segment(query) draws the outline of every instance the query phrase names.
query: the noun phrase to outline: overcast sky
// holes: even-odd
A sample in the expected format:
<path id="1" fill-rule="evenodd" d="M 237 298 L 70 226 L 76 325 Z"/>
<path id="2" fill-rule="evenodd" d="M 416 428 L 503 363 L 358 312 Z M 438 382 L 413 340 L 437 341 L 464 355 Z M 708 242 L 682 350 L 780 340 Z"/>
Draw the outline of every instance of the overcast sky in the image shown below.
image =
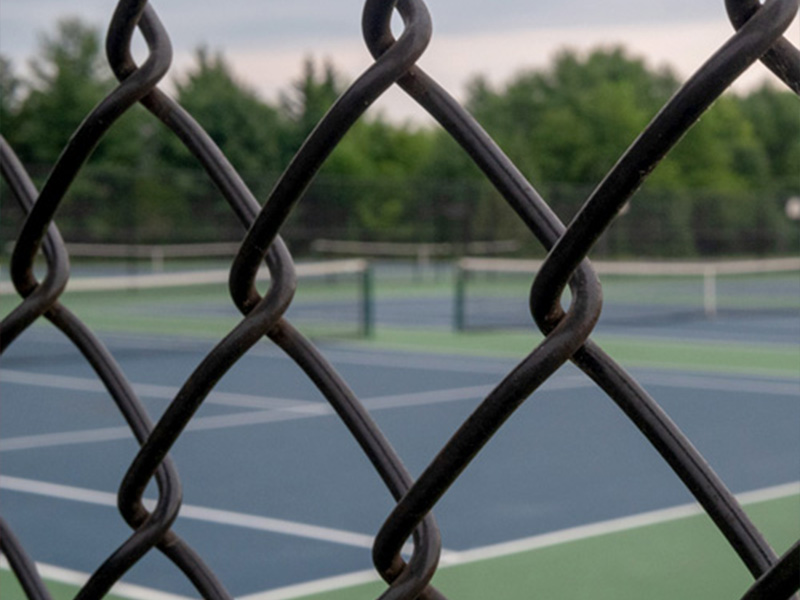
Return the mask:
<path id="1" fill-rule="evenodd" d="M 566 46 L 583 51 L 601 45 L 622 44 L 653 66 L 669 65 L 685 78 L 732 34 L 722 0 L 568 0 L 554 2 L 511 0 L 427 0 L 434 24 L 434 37 L 420 64 L 456 96 L 462 95 L 465 82 L 480 73 L 498 86 L 520 70 L 545 66 L 555 52 Z M 192 50 L 203 44 L 224 53 L 241 79 L 271 100 L 298 76 L 303 57 L 329 58 L 347 78 L 354 78 L 371 62 L 360 36 L 361 0 L 226 0 L 223 4 L 198 0 L 163 0 L 154 4 L 171 37 L 175 52 L 175 72 L 179 74 L 191 61 Z M 52 30 L 59 17 L 77 16 L 105 30 L 115 3 L 109 0 L 3 0 L 0 9 L 0 51 L 20 69 L 36 50 L 38 34 Z M 397 91 L 381 101 L 378 109 L 395 118 L 419 117 L 412 104 Z M 768 77 L 761 66 L 752 69 L 738 86 L 753 85 Z M 788 35 L 800 41 L 800 29 L 796 22 Z"/>

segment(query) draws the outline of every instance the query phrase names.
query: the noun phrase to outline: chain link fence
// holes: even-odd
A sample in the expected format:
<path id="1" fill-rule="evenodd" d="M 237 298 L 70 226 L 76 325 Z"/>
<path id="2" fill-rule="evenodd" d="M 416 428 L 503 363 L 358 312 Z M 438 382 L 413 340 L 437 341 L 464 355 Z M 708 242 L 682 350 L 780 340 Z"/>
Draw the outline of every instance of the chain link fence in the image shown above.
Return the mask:
<path id="1" fill-rule="evenodd" d="M 781 36 L 796 14 L 798 0 L 727 0 L 727 10 L 737 32 L 680 88 L 591 193 L 567 228 L 470 114 L 416 64 L 431 40 L 431 18 L 422 0 L 365 1 L 362 18 L 363 35 L 375 61 L 339 98 L 302 145 L 262 206 L 194 118 L 157 87 L 171 65 L 170 40 L 153 7 L 142 0 L 121 0 L 113 14 L 107 40 L 107 58 L 120 83 L 85 119 L 38 190 L 4 139 L 0 147 L 3 177 L 27 216 L 17 233 L 10 271 L 21 300 L 2 322 L 1 349 L 5 350 L 38 319 L 48 319 L 78 348 L 110 393 L 140 445 L 117 492 L 120 515 L 131 528 L 131 535 L 95 570 L 77 598 L 100 598 L 147 554 L 157 549 L 180 569 L 204 598 L 230 598 L 225 586 L 190 546 L 171 529 L 181 505 L 181 484 L 169 452 L 219 379 L 265 335 L 295 361 L 329 402 L 362 449 L 397 503 L 374 538 L 373 564 L 388 585 L 381 599 L 444 598 L 430 583 L 437 567 L 441 542 L 432 511 L 460 474 L 524 401 L 536 402 L 536 390 L 567 361 L 572 361 L 606 393 L 645 436 L 700 503 L 754 577 L 754 583 L 742 598 L 789 598 L 799 587 L 800 541 L 781 557 L 776 555 L 719 478 L 649 394 L 589 337 L 601 311 L 601 285 L 586 256 L 632 195 L 679 139 L 746 68 L 759 59 L 796 92 L 800 92 L 800 53 Z M 499 382 L 416 479 L 409 474 L 370 414 L 317 348 L 283 316 L 292 301 L 295 276 L 294 263 L 280 234 L 288 218 L 328 155 L 370 104 L 395 83 L 425 108 L 467 153 L 548 256 L 530 288 L 530 312 L 546 338 Z M 243 318 L 197 366 L 157 423 L 152 422 L 124 373 L 97 337 L 59 299 L 68 282 L 68 255 L 56 222 L 61 203 L 94 148 L 119 117 L 140 102 L 193 153 L 247 231 L 230 271 L 230 293 Z M 5 521 L 0 520 L 0 547 L 30 599 L 49 597 L 32 561 Z M 131 41 L 138 28 L 146 40 L 149 56 L 139 65 L 132 58 Z M 255 288 L 255 278 L 262 261 L 270 268 L 271 286 L 263 296 Z M 151 511 L 143 505 L 143 495 L 150 481 L 157 483 L 158 499 Z M 42 249 L 48 268 L 40 280 L 34 275 L 34 258 Z M 391 33 L 392 14 L 398 11 L 405 25 L 399 38 Z M 567 310 L 562 309 L 560 299 L 568 285 L 573 298 Z M 414 550 L 406 561 L 400 550 L 412 538 Z"/>
<path id="2" fill-rule="evenodd" d="M 438 179 L 415 177 L 358 177 L 324 174 L 315 178 L 280 234 L 296 256 L 304 257 L 315 251 L 314 242 L 320 239 L 417 244 L 448 244 L 463 249 L 476 242 L 515 242 L 514 250 L 505 253 L 523 256 L 544 256 L 544 249 L 489 181 L 477 179 Z M 784 190 L 679 191 L 642 189 L 613 226 L 605 231 L 592 251 L 594 257 L 686 257 L 774 256 L 800 253 L 798 223 L 786 217 L 787 201 L 795 192 L 788 187 Z M 215 190 L 208 185 L 201 168 L 115 167 L 88 164 L 81 170 L 81 178 L 71 190 L 71 199 L 59 209 L 59 228 L 64 238 L 84 243 L 168 244 L 230 241 L 242 236 L 239 224 L 229 217 Z M 565 222 L 577 213 L 592 187 L 574 184 L 549 184 L 536 187 L 558 217 Z M 19 208 L 11 204 L 0 207 L 0 240 L 14 239 L 25 216 Z M 388 226 L 368 214 L 378 198 L 403 206 L 402 213 Z M 243 177 L 256 198 L 265 198 L 278 176 L 243 173 Z M 35 182 L 46 180 L 47 170 L 27 168 Z M 119 214 L 124 214 L 124 223 L 114 222 Z"/>

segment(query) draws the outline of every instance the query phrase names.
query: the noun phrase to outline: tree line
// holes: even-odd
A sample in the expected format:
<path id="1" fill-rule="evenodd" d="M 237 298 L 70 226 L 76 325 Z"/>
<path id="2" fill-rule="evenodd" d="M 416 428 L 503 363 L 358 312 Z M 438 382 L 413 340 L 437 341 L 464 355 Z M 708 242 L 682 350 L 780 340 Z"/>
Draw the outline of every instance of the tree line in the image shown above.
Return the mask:
<path id="1" fill-rule="evenodd" d="M 599 243 L 598 251 L 610 255 L 658 255 L 763 254 L 798 251 L 798 222 L 791 222 L 783 212 L 787 198 L 800 195 L 800 105 L 795 95 L 766 85 L 747 94 L 724 94 L 658 167 L 634 199 L 629 209 Z M 378 114 L 356 123 L 330 157 L 293 214 L 285 232 L 294 250 L 305 251 L 315 237 L 395 241 L 466 242 L 477 240 L 518 239 L 526 252 L 536 247 L 522 226 L 455 141 L 435 127 L 395 123 Z M 547 68 L 522 72 L 500 87 L 479 76 L 468 85 L 465 105 L 566 222 L 602 177 L 681 84 L 675 73 L 653 68 L 620 47 L 599 49 L 585 55 L 564 49 Z M 165 242 L 229 240 L 242 236 L 238 223 L 180 141 L 140 106 L 126 113 L 103 139 L 71 190 L 57 221 L 68 241 Z M 173 95 L 214 139 L 260 200 L 266 199 L 273 184 L 310 131 L 348 84 L 332 64 L 306 60 L 296 81 L 271 103 L 238 80 L 222 53 L 199 48 L 192 65 L 174 84 Z M 0 57 L 0 130 L 39 183 L 79 123 L 115 83 L 103 57 L 100 31 L 79 20 L 65 20 L 44 36 L 24 75 L 17 73 L 9 61 Z M 0 225 L 7 241 L 19 219 L 4 188 Z"/>

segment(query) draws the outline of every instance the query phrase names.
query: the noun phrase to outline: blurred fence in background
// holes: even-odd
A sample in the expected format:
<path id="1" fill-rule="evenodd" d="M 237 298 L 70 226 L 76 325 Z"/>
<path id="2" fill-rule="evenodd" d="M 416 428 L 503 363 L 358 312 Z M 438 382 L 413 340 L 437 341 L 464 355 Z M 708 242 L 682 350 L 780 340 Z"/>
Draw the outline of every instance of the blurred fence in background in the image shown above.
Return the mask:
<path id="1" fill-rule="evenodd" d="M 481 254 L 469 246 L 486 242 L 507 244 L 502 254 L 509 256 L 541 256 L 543 251 L 492 185 L 484 180 L 357 178 L 322 174 L 314 181 L 283 232 L 292 251 L 301 256 L 321 253 L 317 240 L 388 242 L 412 242 L 416 244 L 449 244 L 452 252 L 438 252 L 440 257 Z M 800 221 L 787 214 L 787 202 L 800 194 L 789 187 L 764 191 L 717 191 L 671 192 L 644 188 L 600 239 L 593 253 L 602 258 L 773 256 L 800 252 Z M 223 207 L 201 169 L 144 169 L 98 167 L 88 164 L 76 182 L 69 201 L 60 210 L 59 226 L 66 240 L 73 243 L 173 244 L 236 241 L 242 236 L 240 224 Z M 539 186 L 562 221 L 569 222 L 591 191 L 591 187 L 562 184 Z M 0 235 L 4 244 L 12 242 L 23 215 L 13 202 L 0 203 Z M 266 198 L 277 176 L 252 173 L 244 175 L 257 197 Z M 44 169 L 31 172 L 45 174 Z"/>

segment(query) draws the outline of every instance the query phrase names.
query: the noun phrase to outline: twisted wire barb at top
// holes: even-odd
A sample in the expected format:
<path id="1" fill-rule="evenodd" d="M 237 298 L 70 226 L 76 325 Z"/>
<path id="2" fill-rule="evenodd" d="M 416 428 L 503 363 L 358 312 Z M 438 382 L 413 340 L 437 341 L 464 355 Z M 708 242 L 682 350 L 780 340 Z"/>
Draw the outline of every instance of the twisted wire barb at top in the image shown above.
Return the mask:
<path id="1" fill-rule="evenodd" d="M 698 71 L 663 108 L 602 181 L 567 228 L 562 224 L 539 194 L 474 119 L 416 63 L 431 39 L 431 19 L 422 0 L 366 0 L 362 16 L 363 35 L 375 61 L 337 100 L 296 153 L 262 207 L 205 131 L 178 104 L 156 87 L 172 61 L 169 39 L 153 8 L 143 0 L 122 0 L 117 5 L 106 40 L 107 58 L 120 83 L 79 126 L 38 194 L 8 145 L 0 137 L 0 167 L 15 196 L 28 214 L 12 256 L 12 279 L 23 300 L 4 320 L 0 352 L 41 316 L 48 318 L 80 349 L 110 393 L 141 446 L 125 474 L 118 493 L 119 510 L 134 532 L 93 574 L 78 598 L 100 598 L 132 566 L 156 546 L 172 560 L 206 599 L 231 597 L 198 555 L 170 529 L 181 504 L 180 481 L 168 453 L 220 378 L 265 335 L 297 363 L 333 408 L 371 462 L 397 504 L 380 529 L 373 548 L 374 565 L 389 585 L 381 599 L 444 598 L 429 582 L 437 568 L 441 542 L 431 510 L 468 465 L 519 406 L 568 360 L 572 360 L 625 412 L 696 497 L 757 580 L 744 598 L 786 597 L 799 588 L 791 578 L 800 557 L 798 543 L 778 559 L 711 468 L 649 394 L 589 338 L 602 308 L 601 288 L 587 256 L 597 238 L 667 152 L 711 104 L 750 64 L 761 58 L 791 89 L 800 90 L 800 53 L 781 36 L 797 10 L 797 0 L 725 0 L 737 32 Z M 458 142 L 548 252 L 544 265 L 531 284 L 530 311 L 545 337 L 474 410 L 417 479 L 412 478 L 391 445 L 351 389 L 320 352 L 284 316 L 293 298 L 296 282 L 292 257 L 278 234 L 321 165 L 366 108 L 396 82 Z M 247 232 L 229 274 L 230 295 L 244 317 L 201 361 L 154 425 L 117 364 L 98 338 L 58 300 L 69 277 L 69 260 L 53 220 L 64 195 L 91 152 L 114 121 L 139 101 L 176 135 L 202 165 Z M 47 598 L 40 579 L 7 524 L 0 519 L 1 547 L 30 597 Z M 149 55 L 141 67 L 131 58 L 130 43 L 137 27 L 147 42 Z M 264 296 L 255 289 L 255 274 L 263 261 L 273 277 Z M 145 488 L 155 478 L 160 496 L 152 513 L 141 503 Z M 41 283 L 32 274 L 33 259 L 41 246 L 48 268 Z M 404 21 L 403 33 L 396 40 L 389 25 L 396 9 Z M 415 547 L 407 563 L 399 553 L 409 536 Z M 573 299 L 566 311 L 561 305 L 561 296 L 569 284 Z"/>
<path id="2" fill-rule="evenodd" d="M 759 59 L 796 94 L 800 95 L 800 52 L 786 37 L 780 37 L 767 51 L 761 55 Z M 725 0 L 727 12 L 732 23 L 737 30 L 743 27 L 762 7 L 761 3 L 757 0 Z M 795 15 L 797 11 L 797 3 L 789 3 L 789 9 L 793 4 Z"/>

